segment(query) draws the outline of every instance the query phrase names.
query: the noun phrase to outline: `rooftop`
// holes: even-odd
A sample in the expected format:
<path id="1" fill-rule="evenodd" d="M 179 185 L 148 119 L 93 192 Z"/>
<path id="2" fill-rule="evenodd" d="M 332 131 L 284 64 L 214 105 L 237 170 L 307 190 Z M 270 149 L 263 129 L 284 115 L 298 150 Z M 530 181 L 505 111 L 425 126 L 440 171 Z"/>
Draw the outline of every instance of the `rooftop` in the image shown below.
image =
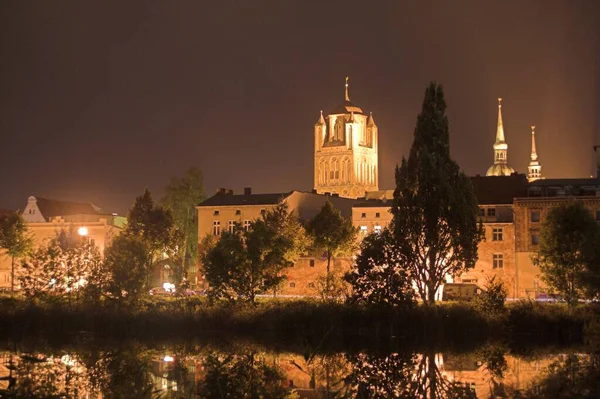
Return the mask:
<path id="1" fill-rule="evenodd" d="M 78 214 L 89 215 L 101 215 L 100 208 L 90 203 L 82 203 L 56 200 L 40 197 L 34 197 L 37 201 L 37 205 L 41 213 L 46 220 L 57 216 L 80 215 Z"/>
<path id="2" fill-rule="evenodd" d="M 474 193 L 477 198 L 480 205 L 491 205 L 512 204 L 514 198 L 521 197 L 526 195 L 528 182 L 526 175 L 515 173 L 509 176 L 482 176 L 478 175 L 470 178 L 474 189 Z"/>

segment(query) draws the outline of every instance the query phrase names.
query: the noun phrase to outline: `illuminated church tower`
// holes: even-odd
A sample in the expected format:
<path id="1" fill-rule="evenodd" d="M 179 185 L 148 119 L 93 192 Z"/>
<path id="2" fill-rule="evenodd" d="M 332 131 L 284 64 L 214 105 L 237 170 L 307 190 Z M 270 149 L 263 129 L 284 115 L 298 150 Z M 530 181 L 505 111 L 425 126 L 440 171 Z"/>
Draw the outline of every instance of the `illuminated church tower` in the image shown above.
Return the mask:
<path id="1" fill-rule="evenodd" d="M 531 134 L 532 146 L 529 165 L 528 168 L 528 181 L 531 182 L 542 178 L 541 170 L 542 168 L 538 160 L 538 156 L 536 151 L 535 134 L 535 126 L 531 126 Z"/>
<path id="2" fill-rule="evenodd" d="M 494 149 L 494 163 L 487 171 L 486 176 L 508 176 L 515 172 L 507 163 L 507 154 L 508 146 L 506 142 L 503 126 L 501 107 L 502 98 L 498 98 L 498 119 L 496 136 L 496 140 L 493 147 Z"/>
<path id="3" fill-rule="evenodd" d="M 348 90 L 348 79 L 346 77 L 344 102 L 335 108 L 324 118 L 322 110 L 314 129 L 315 140 L 314 157 L 314 187 L 317 193 L 326 193 L 337 194 L 341 197 L 356 198 L 364 196 L 366 191 L 378 191 L 378 129 L 371 113 L 367 116 L 362 110 L 350 101 Z"/>

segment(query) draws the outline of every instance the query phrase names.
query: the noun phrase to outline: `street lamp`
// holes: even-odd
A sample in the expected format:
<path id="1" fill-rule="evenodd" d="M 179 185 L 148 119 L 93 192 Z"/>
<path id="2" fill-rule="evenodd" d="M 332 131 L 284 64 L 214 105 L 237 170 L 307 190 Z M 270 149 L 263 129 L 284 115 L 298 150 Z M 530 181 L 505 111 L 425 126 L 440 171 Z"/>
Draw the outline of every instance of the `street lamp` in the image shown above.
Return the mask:
<path id="1" fill-rule="evenodd" d="M 83 226 L 80 226 L 78 230 L 78 234 L 83 237 L 87 236 L 88 235 L 88 231 L 87 227 Z"/>

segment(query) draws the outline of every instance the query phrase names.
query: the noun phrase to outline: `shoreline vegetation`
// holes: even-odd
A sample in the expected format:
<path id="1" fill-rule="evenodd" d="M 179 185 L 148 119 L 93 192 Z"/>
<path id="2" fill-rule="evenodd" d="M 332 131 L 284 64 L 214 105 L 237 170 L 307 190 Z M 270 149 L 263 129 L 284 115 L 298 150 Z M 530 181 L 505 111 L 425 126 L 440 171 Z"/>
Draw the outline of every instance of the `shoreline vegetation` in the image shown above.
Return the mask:
<path id="1" fill-rule="evenodd" d="M 600 341 L 600 305 L 589 304 L 570 309 L 564 304 L 545 304 L 528 301 L 508 303 L 504 311 L 493 314 L 470 303 L 451 302 L 432 307 L 421 305 L 410 307 L 381 307 L 301 300 L 289 301 L 272 299 L 263 300 L 254 306 L 221 301 L 211 304 L 204 298 L 143 298 L 136 307 L 121 307 L 109 302 L 95 303 L 61 300 L 38 302 L 19 297 L 0 297 L 0 338 L 10 340 L 37 339 L 67 341 L 80 334 L 100 339 L 125 339 L 148 340 L 205 338 L 247 340 L 273 347 L 300 348 L 306 345 L 334 350 L 347 349 L 386 349 L 408 346 L 415 348 L 431 346 L 432 342 L 444 349 L 470 348 L 491 341 L 504 342 L 512 346 L 553 346 L 576 345 Z"/>

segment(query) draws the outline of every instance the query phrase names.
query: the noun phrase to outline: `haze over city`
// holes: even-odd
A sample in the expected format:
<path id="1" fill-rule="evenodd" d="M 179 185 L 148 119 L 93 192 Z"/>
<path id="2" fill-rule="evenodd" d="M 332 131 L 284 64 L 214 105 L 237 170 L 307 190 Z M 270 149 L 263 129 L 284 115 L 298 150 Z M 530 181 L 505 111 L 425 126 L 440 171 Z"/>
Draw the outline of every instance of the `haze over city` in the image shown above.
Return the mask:
<path id="1" fill-rule="evenodd" d="M 239 190 L 250 185 L 255 193 L 313 189 L 313 127 L 322 109 L 325 113 L 343 100 L 344 76 L 349 76 L 351 101 L 373 115 L 379 127 L 379 186 L 393 189 L 394 167 L 409 150 L 426 83 L 434 80 L 444 85 L 448 106 L 452 155 L 468 175 L 484 174 L 492 162 L 498 97 L 503 97 L 503 114 L 510 164 L 520 173 L 526 172 L 530 149 L 530 125 L 536 125 L 537 146 L 545 177 L 588 177 L 594 173 L 593 145 L 600 143 L 600 3 L 591 1 L 478 1 L 402 3 L 394 1 L 371 4 L 356 1 L 328 2 L 272 1 L 193 3 L 143 2 L 9 2 L 0 3 L 0 131 L 4 153 L 0 160 L 1 208 L 23 208 L 29 195 L 96 203 L 106 211 L 124 213 L 146 186 L 158 196 L 171 177 L 180 175 L 191 165 L 204 170 L 206 194 L 211 195 L 218 186 Z"/>

